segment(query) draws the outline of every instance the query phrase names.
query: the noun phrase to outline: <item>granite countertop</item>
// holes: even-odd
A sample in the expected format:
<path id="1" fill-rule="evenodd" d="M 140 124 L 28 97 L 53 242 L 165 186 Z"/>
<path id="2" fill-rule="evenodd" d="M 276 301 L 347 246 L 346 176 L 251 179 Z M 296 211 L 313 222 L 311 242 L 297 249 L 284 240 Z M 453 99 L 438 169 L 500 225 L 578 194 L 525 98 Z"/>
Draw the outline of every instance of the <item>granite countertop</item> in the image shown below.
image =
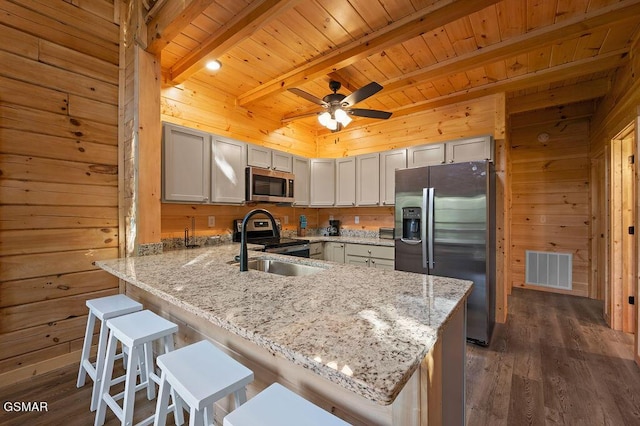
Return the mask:
<path id="1" fill-rule="evenodd" d="M 394 247 L 394 239 L 383 239 L 375 237 L 346 236 L 306 236 L 304 237 L 294 237 L 292 238 L 305 239 L 311 242 L 340 242 L 345 243 L 364 244 L 382 246 L 387 246 Z"/>
<path id="2" fill-rule="evenodd" d="M 228 264 L 239 252 L 239 243 L 204 248 L 173 251 L 158 255 L 109 260 L 95 262 L 98 266 L 124 280 L 250 341 L 368 399 L 383 405 L 391 404 L 437 339 L 441 329 L 455 310 L 464 306 L 461 302 L 470 292 L 472 283 L 468 281 L 396 271 L 392 271 L 251 251 L 248 257 L 275 259 L 318 266 L 324 269 L 314 275 L 290 277 L 257 271 L 240 272 L 238 265 Z"/>

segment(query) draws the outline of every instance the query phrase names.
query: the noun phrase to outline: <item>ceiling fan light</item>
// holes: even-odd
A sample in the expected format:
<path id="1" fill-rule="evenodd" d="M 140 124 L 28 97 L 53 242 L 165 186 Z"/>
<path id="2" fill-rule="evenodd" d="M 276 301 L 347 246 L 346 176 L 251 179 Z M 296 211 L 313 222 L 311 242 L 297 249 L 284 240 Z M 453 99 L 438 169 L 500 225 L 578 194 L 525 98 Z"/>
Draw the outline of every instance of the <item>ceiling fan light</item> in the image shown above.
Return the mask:
<path id="1" fill-rule="evenodd" d="M 328 127 L 328 124 L 331 119 L 331 116 L 329 112 L 324 112 L 318 116 L 318 120 L 323 126 Z"/>
<path id="2" fill-rule="evenodd" d="M 337 130 L 338 126 L 338 121 L 334 120 L 335 119 L 330 119 L 327 124 L 326 127 L 331 130 Z"/>
<path id="3" fill-rule="evenodd" d="M 344 126 L 347 126 L 352 120 L 348 113 L 342 109 L 337 109 L 335 112 L 335 119 L 339 122 Z"/>

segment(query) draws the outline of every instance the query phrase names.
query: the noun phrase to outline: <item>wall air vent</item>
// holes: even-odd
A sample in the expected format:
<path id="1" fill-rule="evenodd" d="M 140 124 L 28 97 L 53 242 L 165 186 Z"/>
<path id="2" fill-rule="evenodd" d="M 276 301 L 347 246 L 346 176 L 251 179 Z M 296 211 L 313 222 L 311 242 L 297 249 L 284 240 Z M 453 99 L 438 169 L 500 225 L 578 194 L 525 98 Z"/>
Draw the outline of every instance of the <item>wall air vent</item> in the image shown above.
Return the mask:
<path id="1" fill-rule="evenodd" d="M 568 290 L 572 290 L 572 254 L 567 253 L 541 252 L 526 250 L 526 275 L 525 280 L 527 284 L 548 287 L 557 289 Z"/>

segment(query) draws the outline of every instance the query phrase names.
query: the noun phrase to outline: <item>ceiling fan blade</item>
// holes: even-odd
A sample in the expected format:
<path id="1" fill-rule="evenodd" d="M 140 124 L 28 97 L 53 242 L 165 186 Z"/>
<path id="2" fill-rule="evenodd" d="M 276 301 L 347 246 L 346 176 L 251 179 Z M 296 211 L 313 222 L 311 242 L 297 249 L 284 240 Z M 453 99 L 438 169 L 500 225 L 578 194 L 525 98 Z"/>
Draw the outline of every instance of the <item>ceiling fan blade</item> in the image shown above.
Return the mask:
<path id="1" fill-rule="evenodd" d="M 384 111 L 367 109 L 348 109 L 348 113 L 355 116 L 372 118 L 381 119 L 387 119 L 391 117 L 392 113 Z"/>
<path id="2" fill-rule="evenodd" d="M 309 93 L 297 88 L 289 88 L 288 90 L 296 95 L 301 97 L 309 101 L 322 106 L 327 106 L 326 102 L 325 102 L 321 99 Z"/>
<path id="3" fill-rule="evenodd" d="M 356 90 L 342 100 L 342 104 L 348 107 L 362 101 L 380 91 L 383 87 L 379 84 L 375 82 L 372 82 Z"/>

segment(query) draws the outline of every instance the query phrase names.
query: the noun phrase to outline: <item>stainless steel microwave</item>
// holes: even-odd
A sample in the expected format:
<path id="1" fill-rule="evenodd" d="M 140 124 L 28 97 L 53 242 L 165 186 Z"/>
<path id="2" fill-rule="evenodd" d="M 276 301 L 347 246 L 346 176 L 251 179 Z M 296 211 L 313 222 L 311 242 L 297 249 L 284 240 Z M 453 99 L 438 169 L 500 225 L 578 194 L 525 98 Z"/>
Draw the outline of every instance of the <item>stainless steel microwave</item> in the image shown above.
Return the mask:
<path id="1" fill-rule="evenodd" d="M 246 187 L 245 194 L 246 201 L 287 203 L 294 203 L 294 174 L 290 173 L 256 167 L 246 167 Z"/>

